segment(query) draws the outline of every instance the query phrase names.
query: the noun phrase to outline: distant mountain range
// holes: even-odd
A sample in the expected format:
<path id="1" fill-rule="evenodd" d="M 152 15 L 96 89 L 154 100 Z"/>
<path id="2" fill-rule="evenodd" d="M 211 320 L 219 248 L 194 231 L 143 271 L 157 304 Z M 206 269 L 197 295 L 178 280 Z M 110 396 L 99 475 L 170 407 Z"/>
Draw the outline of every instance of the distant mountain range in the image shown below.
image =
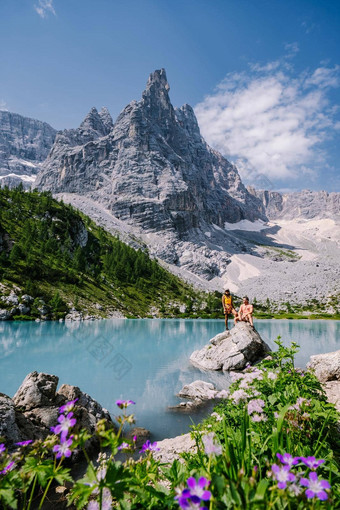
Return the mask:
<path id="1" fill-rule="evenodd" d="M 10 187 L 16 186 L 21 183 L 27 188 L 34 182 L 40 163 L 45 160 L 53 144 L 57 131 L 48 124 L 43 122 L 22 116 L 18 114 L 0 110 L 0 187 L 6 185 Z"/>
<path id="2" fill-rule="evenodd" d="M 316 191 L 304 190 L 300 192 L 282 193 L 273 191 L 257 190 L 252 187 L 248 187 L 248 191 L 261 200 L 265 208 L 266 214 L 270 220 L 284 219 L 289 220 L 300 218 L 304 219 L 325 218 L 335 218 L 340 216 L 340 193 L 336 192 Z"/>

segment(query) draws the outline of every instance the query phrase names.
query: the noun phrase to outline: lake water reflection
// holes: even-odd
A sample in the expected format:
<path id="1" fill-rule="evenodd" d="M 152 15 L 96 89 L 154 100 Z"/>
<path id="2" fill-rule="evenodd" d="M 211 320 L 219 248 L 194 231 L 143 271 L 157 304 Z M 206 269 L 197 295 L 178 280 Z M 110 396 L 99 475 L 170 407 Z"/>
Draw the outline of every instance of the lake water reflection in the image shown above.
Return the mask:
<path id="1" fill-rule="evenodd" d="M 191 420 L 198 421 L 206 411 L 190 416 L 168 411 L 168 407 L 180 401 L 175 395 L 184 384 L 200 379 L 214 383 L 220 389 L 229 387 L 230 381 L 228 375 L 217 372 L 204 373 L 190 364 L 189 357 L 193 350 L 200 348 L 212 337 L 224 329 L 223 320 L 135 320 L 113 319 L 93 322 L 43 322 L 39 323 L 5 322 L 0 323 L 0 392 L 13 396 L 25 376 L 33 370 L 57 375 L 61 383 L 76 385 L 96 399 L 114 415 L 117 411 L 114 403 L 117 398 L 132 399 L 137 403 L 133 410 L 137 418 L 137 425 L 151 429 L 153 439 L 161 439 L 188 431 Z M 308 362 L 310 355 L 340 349 L 340 321 L 276 320 L 256 320 L 256 327 L 262 337 L 274 349 L 274 340 L 280 335 L 285 345 L 295 340 L 301 347 L 296 359 L 297 366 L 303 367 Z"/>

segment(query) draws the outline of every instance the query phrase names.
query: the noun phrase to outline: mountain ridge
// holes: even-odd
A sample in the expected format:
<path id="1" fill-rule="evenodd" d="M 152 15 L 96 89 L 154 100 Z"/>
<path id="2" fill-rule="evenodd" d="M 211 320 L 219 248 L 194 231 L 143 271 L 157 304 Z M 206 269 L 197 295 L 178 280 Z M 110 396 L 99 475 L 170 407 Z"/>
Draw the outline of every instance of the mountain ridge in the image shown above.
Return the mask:
<path id="1" fill-rule="evenodd" d="M 35 179 L 37 171 L 41 163 L 47 156 L 53 144 L 57 131 L 47 123 L 4 110 L 0 110 L 0 186 L 8 185 L 9 187 L 16 186 L 22 183 L 25 188 L 29 187 Z"/>
<path id="2" fill-rule="evenodd" d="M 271 220 L 283 219 L 288 220 L 299 218 L 304 219 L 327 218 L 333 218 L 337 217 L 340 219 L 340 192 L 312 191 L 307 189 L 296 192 L 283 193 L 275 191 L 263 190 L 256 189 L 248 185 L 248 191 L 261 200 L 265 208 L 267 216 Z"/>

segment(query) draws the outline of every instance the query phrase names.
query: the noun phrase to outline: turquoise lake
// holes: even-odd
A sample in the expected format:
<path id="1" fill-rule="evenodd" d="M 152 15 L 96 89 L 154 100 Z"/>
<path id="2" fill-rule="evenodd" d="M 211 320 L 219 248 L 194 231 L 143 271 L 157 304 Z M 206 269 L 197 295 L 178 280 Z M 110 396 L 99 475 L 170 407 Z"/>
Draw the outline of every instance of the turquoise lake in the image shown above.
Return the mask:
<path id="1" fill-rule="evenodd" d="M 12 397 L 27 374 L 33 370 L 57 375 L 60 382 L 78 386 L 97 400 L 113 414 L 117 414 L 115 399 L 133 399 L 136 403 L 133 409 L 137 419 L 137 425 L 145 427 L 151 431 L 153 440 L 176 435 L 188 431 L 192 421 L 197 422 L 207 413 L 206 409 L 199 414 L 188 415 L 168 410 L 168 406 L 181 402 L 175 395 L 184 384 L 200 379 L 214 383 L 219 389 L 228 388 L 230 381 L 228 375 L 217 372 L 203 372 L 189 364 L 189 357 L 192 351 L 202 347 L 211 338 L 224 329 L 224 320 L 143 320 L 114 319 L 86 322 L 37 322 L 0 322 L 0 391 Z M 285 345 L 295 340 L 301 347 L 296 359 L 296 366 L 304 367 L 312 354 L 334 351 L 340 348 L 340 321 L 280 320 L 257 320 L 255 325 L 263 339 L 274 349 L 274 340 L 280 335 Z"/>

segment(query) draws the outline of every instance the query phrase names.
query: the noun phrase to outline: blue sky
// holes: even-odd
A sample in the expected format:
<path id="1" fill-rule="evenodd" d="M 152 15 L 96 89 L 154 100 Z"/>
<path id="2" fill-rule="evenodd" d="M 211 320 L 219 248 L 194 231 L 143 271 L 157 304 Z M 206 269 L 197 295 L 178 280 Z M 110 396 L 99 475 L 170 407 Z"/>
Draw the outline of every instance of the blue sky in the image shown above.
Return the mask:
<path id="1" fill-rule="evenodd" d="M 202 133 L 210 144 L 236 163 L 245 182 L 265 183 L 273 189 L 322 189 L 340 191 L 340 113 L 340 2 L 336 0 L 33 0 L 0 0 L 0 108 L 46 121 L 58 129 L 77 127 L 91 107 L 107 106 L 114 118 L 131 99 L 139 99 L 150 72 L 165 67 L 171 88 L 170 95 L 175 107 L 187 103 L 195 107 Z"/>

